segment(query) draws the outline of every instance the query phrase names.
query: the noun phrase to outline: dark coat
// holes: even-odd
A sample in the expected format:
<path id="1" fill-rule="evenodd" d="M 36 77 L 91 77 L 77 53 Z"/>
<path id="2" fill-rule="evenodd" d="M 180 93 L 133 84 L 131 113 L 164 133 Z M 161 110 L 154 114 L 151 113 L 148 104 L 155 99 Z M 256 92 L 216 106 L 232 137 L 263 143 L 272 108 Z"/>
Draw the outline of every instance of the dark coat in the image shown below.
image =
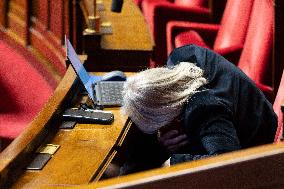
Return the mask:
<path id="1" fill-rule="evenodd" d="M 184 108 L 183 115 L 183 123 L 184 129 L 189 139 L 189 144 L 185 147 L 175 154 L 168 154 L 162 151 L 155 137 L 137 132 L 136 134 L 138 141 L 133 143 L 133 149 L 129 151 L 128 162 L 125 164 L 122 172 L 131 172 L 159 166 L 167 157 L 171 156 L 171 164 L 198 159 L 209 156 L 263 144 L 272 143 L 274 138 L 277 126 L 277 117 L 273 110 L 271 103 L 267 100 L 262 92 L 256 87 L 255 83 L 244 74 L 241 70 L 221 56 L 208 49 L 203 48 L 193 45 L 189 45 L 175 49 L 170 55 L 166 66 L 171 67 L 182 62 L 192 62 L 197 66 L 204 70 L 204 76 L 209 83 L 200 88 L 199 92 L 190 97 Z"/>

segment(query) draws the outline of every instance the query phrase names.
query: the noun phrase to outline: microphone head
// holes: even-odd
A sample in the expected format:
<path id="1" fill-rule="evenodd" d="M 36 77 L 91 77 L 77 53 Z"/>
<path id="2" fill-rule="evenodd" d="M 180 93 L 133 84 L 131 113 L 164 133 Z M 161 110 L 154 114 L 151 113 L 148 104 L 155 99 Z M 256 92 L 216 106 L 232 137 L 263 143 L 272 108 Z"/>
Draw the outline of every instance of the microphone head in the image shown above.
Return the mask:
<path id="1" fill-rule="evenodd" d="M 122 9 L 123 4 L 123 0 L 112 0 L 111 10 L 112 12 L 116 12 L 120 13 Z"/>

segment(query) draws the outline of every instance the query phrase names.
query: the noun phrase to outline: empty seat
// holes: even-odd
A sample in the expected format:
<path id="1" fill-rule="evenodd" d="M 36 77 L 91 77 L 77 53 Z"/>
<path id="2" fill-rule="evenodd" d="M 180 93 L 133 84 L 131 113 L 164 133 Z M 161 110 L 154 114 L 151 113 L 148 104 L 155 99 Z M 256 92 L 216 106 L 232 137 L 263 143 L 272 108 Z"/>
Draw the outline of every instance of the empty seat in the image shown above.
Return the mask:
<path id="1" fill-rule="evenodd" d="M 243 50 L 240 59 L 238 63 L 238 67 L 246 73 L 250 78 L 256 82 L 258 86 L 262 89 L 271 100 L 273 100 L 272 93 L 271 83 L 272 75 L 272 53 L 273 45 L 274 11 L 274 6 L 272 0 L 264 0 L 262 1 L 255 1 L 253 7 L 247 34 Z"/>
<path id="2" fill-rule="evenodd" d="M 36 60 L 28 59 L 6 43 L 0 40 L 0 89 L 0 137 L 3 147 L 8 144 L 20 134 L 23 130 L 32 120 L 51 96 L 55 86 L 53 82 L 50 82 L 51 78 L 43 75 L 43 73 L 32 63 Z"/>
<path id="3" fill-rule="evenodd" d="M 211 49 L 220 54 L 224 56 L 232 62 L 237 63 L 240 57 L 240 54 L 244 44 L 247 32 L 249 21 L 254 0 L 240 1 L 242 0 L 228 0 L 220 24 L 210 24 L 191 22 L 187 22 L 173 21 L 168 23 L 167 28 L 167 48 L 168 54 L 176 47 L 182 46 L 188 44 L 194 44 Z"/>
<path id="4" fill-rule="evenodd" d="M 210 8 L 206 7 L 189 4 L 196 0 L 187 0 L 187 4 L 185 1 L 179 1 L 175 2 L 166 0 L 155 0 L 157 1 L 149 0 L 143 0 L 142 5 L 142 11 L 146 20 L 148 24 L 154 40 L 155 46 L 153 55 L 152 60 L 154 65 L 165 65 L 167 58 L 166 35 L 166 25 L 169 21 L 174 20 L 183 20 L 201 22 L 210 22 Z"/>
<path id="5" fill-rule="evenodd" d="M 271 85 L 272 73 L 272 55 L 273 35 L 274 13 L 274 9 L 272 0 L 266 0 L 262 1 L 254 1 L 245 35 L 239 36 L 241 32 L 245 31 L 245 27 L 244 24 L 240 26 L 242 20 L 238 23 L 236 18 L 233 26 L 229 24 L 227 37 L 219 38 L 219 41 L 213 41 L 220 46 L 218 48 L 214 45 L 213 50 L 222 55 L 234 63 L 252 79 L 271 101 L 273 101 L 273 93 Z M 213 30 L 219 31 L 218 26 L 216 25 L 202 25 L 195 23 L 191 23 L 192 27 L 186 27 L 192 29 L 180 34 L 180 38 L 184 39 L 183 44 L 192 43 L 189 41 L 201 41 L 200 44 L 209 48 L 211 47 L 205 43 L 207 37 L 211 37 L 209 32 L 205 32 L 209 30 L 215 31 Z M 177 29 L 171 29 L 176 27 L 177 24 L 183 25 L 185 23 L 170 23 L 168 28 L 173 33 L 177 31 Z M 231 38 L 232 47 L 226 47 L 229 38 Z M 227 2 L 235 3 L 238 1 L 232 0 Z M 248 3 L 248 1 L 240 1 L 240 3 Z M 206 37 L 198 39 L 198 35 Z M 237 58 L 239 48 L 240 58 Z M 239 44 L 245 39 L 243 45 Z M 186 38 L 185 35 L 191 36 Z M 242 14 L 236 16 L 244 16 Z M 186 24 L 190 26 L 190 22 Z M 243 30 L 239 30 L 239 28 L 243 28 Z M 193 36 L 193 32 L 197 32 Z M 200 28 L 200 31 L 196 31 Z"/>

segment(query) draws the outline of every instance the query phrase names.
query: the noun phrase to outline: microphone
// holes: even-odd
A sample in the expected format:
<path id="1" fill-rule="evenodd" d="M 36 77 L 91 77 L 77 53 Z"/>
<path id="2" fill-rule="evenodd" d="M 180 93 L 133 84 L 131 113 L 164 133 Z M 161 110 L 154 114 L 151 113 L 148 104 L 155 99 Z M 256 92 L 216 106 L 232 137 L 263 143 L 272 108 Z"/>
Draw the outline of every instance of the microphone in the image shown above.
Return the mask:
<path id="1" fill-rule="evenodd" d="M 123 1 L 124 0 L 112 0 L 111 11 L 114 12 L 120 13 L 122 9 Z"/>

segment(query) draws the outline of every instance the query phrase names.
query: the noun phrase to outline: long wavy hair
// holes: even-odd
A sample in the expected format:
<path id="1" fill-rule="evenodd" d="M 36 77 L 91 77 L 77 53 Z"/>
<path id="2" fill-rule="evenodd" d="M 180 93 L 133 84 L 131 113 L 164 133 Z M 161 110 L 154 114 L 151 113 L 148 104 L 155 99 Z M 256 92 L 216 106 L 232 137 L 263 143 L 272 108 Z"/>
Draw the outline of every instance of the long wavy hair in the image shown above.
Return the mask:
<path id="1" fill-rule="evenodd" d="M 163 67 L 150 69 L 140 72 L 133 76 L 128 78 L 124 86 L 123 97 L 123 105 L 121 109 L 124 115 L 128 115 L 135 124 L 145 133 L 153 133 L 162 127 L 168 124 L 180 114 L 185 103 L 190 97 L 198 91 L 197 89 L 204 85 L 207 81 L 203 76 L 203 70 L 196 66 L 195 64 L 187 62 L 180 62 L 179 64 L 171 68 Z"/>

